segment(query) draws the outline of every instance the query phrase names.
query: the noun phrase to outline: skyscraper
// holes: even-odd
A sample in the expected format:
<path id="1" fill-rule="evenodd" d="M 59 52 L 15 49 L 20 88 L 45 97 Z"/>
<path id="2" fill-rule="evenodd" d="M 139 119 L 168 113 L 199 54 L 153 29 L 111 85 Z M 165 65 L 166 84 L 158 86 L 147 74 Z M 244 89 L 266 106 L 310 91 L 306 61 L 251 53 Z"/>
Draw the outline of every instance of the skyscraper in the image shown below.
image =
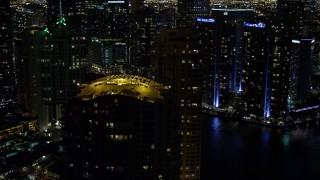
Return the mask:
<path id="1" fill-rule="evenodd" d="M 102 36 L 102 38 L 112 39 L 116 39 L 120 40 L 124 43 L 128 43 L 129 41 L 129 33 L 130 29 L 129 16 L 129 12 L 130 8 L 129 4 L 129 0 L 119 1 L 113 1 L 109 0 L 104 3 L 103 2 L 102 11 L 105 12 L 101 14 L 106 17 L 105 22 L 102 22 L 103 18 L 102 19 L 98 19 L 98 23 L 101 24 L 100 32 L 105 32 L 105 36 Z"/>
<path id="2" fill-rule="evenodd" d="M 14 59 L 13 52 L 13 41 L 12 34 L 13 36 L 10 8 L 10 0 L 5 0 L 0 2 L 0 17 L 1 15 L 0 22 L 0 95 L 1 93 L 0 98 L 3 99 L 8 99 L 13 98 L 13 93 L 15 82 Z"/>
<path id="3" fill-rule="evenodd" d="M 203 55 L 205 65 L 203 69 L 204 74 L 203 85 L 203 104 L 209 105 L 213 105 L 214 86 L 213 86 L 215 77 L 214 79 L 213 73 L 214 69 L 215 51 L 216 51 L 215 46 L 216 41 L 215 40 L 216 29 L 214 28 L 216 27 L 215 23 L 215 19 L 210 17 L 198 17 L 196 20 L 196 28 L 199 34 L 199 44 L 202 48 L 204 57 Z"/>
<path id="4" fill-rule="evenodd" d="M 244 23 L 247 20 L 254 19 L 255 15 L 254 11 L 250 9 L 216 9 L 211 11 L 211 17 L 207 19 L 203 18 L 199 18 L 197 21 L 198 24 L 206 24 L 206 26 L 202 25 L 202 28 L 207 28 L 202 34 L 211 31 L 211 36 L 208 38 L 202 39 L 202 42 L 209 44 L 208 47 L 213 46 L 213 51 L 209 51 L 207 52 L 213 54 L 207 57 L 207 61 L 212 63 L 211 72 L 208 71 L 213 88 L 212 95 L 212 106 L 217 108 L 220 107 L 228 107 L 233 105 L 235 94 L 242 90 L 242 78 L 243 52 L 243 45 Z M 204 29 L 200 30 L 204 31 Z"/>
<path id="5" fill-rule="evenodd" d="M 155 67 L 156 71 L 156 77 L 160 82 L 171 86 L 175 103 L 179 106 L 180 123 L 181 151 L 180 179 L 200 179 L 201 144 L 201 132 L 202 110 L 202 101 L 203 67 L 203 52 L 199 42 L 198 36 L 194 29 L 190 28 L 178 28 L 176 29 L 166 29 L 160 32 L 156 39 Z"/>
<path id="6" fill-rule="evenodd" d="M 208 63 L 210 68 L 206 68 L 206 80 L 205 90 L 211 92 L 204 92 L 206 104 L 211 104 L 216 108 L 233 108 L 237 110 L 245 110 L 248 115 L 253 114 L 259 117 L 263 117 L 267 119 L 272 118 L 279 120 L 286 118 L 289 110 L 288 106 L 288 102 L 298 97 L 305 102 L 308 100 L 310 92 L 311 66 L 312 53 L 314 39 L 304 37 L 303 28 L 303 4 L 299 1 L 281 1 L 278 8 L 276 15 L 257 16 L 251 9 L 214 9 L 211 13 L 211 17 L 197 17 L 197 23 L 200 34 L 201 41 L 208 54 L 204 57 Z M 303 66 L 301 63 L 301 54 L 305 58 Z M 298 71 L 301 67 L 304 71 Z M 292 15 L 297 13 L 297 17 Z M 293 37 L 301 37 L 296 39 Z"/>
<path id="7" fill-rule="evenodd" d="M 304 17 L 304 13 L 305 1 L 303 0 L 278 0 L 277 3 L 277 16 L 276 14 L 277 20 L 284 26 L 289 28 L 285 28 L 290 32 L 290 37 L 295 38 L 300 38 L 303 34 Z"/>
<path id="8" fill-rule="evenodd" d="M 85 12 L 86 16 L 84 26 L 86 37 L 91 41 L 88 46 L 89 56 L 90 59 L 95 59 L 96 65 L 99 65 L 101 70 L 105 71 L 108 75 L 111 72 L 123 73 L 124 71 L 123 67 L 129 63 L 129 33 L 130 29 L 129 16 L 129 0 L 121 1 L 109 1 L 100 2 L 96 1 L 90 4 L 86 5 Z M 111 67 L 118 67 L 113 70 Z"/>
<path id="9" fill-rule="evenodd" d="M 48 28 L 44 28 L 30 29 L 26 30 L 22 38 L 24 59 L 24 83 L 25 87 L 23 89 L 25 97 L 26 108 L 32 113 L 39 117 L 39 125 L 41 131 L 46 130 L 49 122 L 53 122 L 61 117 L 61 105 L 70 98 L 75 86 L 83 80 L 87 63 L 87 41 L 85 36 L 77 34 L 69 29 L 64 18 L 57 22 L 56 22 L 54 27 Z"/>
<path id="10" fill-rule="evenodd" d="M 265 22 L 257 19 L 257 20 L 243 22 L 244 29 L 243 36 L 243 58 L 241 76 L 241 87 L 237 93 L 245 103 L 241 105 L 239 104 L 235 104 L 236 107 L 240 109 L 245 109 L 248 113 L 253 114 L 259 117 L 264 117 L 264 106 L 268 99 L 269 87 L 270 74 L 269 63 L 270 62 L 269 55 L 269 43 L 270 35 L 269 30 Z"/>
<path id="11" fill-rule="evenodd" d="M 268 60 L 269 67 L 268 65 L 269 76 L 266 86 L 266 92 L 264 110 L 264 117 L 283 118 L 287 116 L 288 108 L 290 74 L 291 62 L 293 54 L 292 53 L 293 48 L 292 45 L 292 40 L 303 37 L 303 19 L 304 3 L 301 1 L 288 1 L 284 0 L 277 2 L 277 11 L 276 15 L 274 19 L 270 19 L 270 23 L 271 27 L 267 27 L 270 29 L 270 35 L 271 39 L 270 44 L 270 57 Z"/>
<path id="12" fill-rule="evenodd" d="M 315 39 L 313 38 L 302 38 L 304 39 L 294 40 L 292 42 L 292 59 L 290 64 L 289 95 L 288 100 L 292 101 L 296 101 L 300 103 L 306 102 L 309 100 L 310 96 L 311 83 L 312 67 L 313 61 L 312 63 L 312 58 L 314 46 Z"/>
<path id="13" fill-rule="evenodd" d="M 157 13 L 154 8 L 143 8 L 145 9 L 138 10 L 132 15 L 130 23 L 130 62 L 133 67 L 135 73 L 140 74 L 144 76 L 150 77 L 151 68 L 152 65 L 151 58 L 153 55 L 155 40 L 155 36 L 163 29 L 175 26 L 174 25 L 174 12 L 171 10 L 164 10 Z"/>
<path id="14" fill-rule="evenodd" d="M 63 8 L 65 12 L 64 11 L 63 17 L 65 17 L 69 26 L 71 31 L 74 31 L 78 33 L 79 34 L 84 34 L 87 32 L 86 25 L 86 15 L 87 17 L 85 3 L 87 1 L 81 0 L 75 0 L 73 1 L 64 1 L 63 4 Z M 57 22 L 52 22 L 55 23 Z"/>
<path id="15" fill-rule="evenodd" d="M 129 59 L 128 55 L 129 55 L 127 44 L 122 41 L 122 39 L 92 39 L 88 44 L 88 57 L 90 60 L 90 62 L 94 63 L 102 67 L 104 67 L 108 65 L 115 64 L 128 63 Z"/>
<path id="16" fill-rule="evenodd" d="M 125 179 L 129 180 L 136 179 L 179 179 L 179 162 L 180 148 L 179 133 L 177 129 L 178 121 L 175 120 L 176 109 L 174 103 L 172 105 L 170 96 L 165 95 L 169 89 L 152 80 L 140 76 L 126 75 L 111 75 L 96 80 L 84 86 L 74 99 L 70 100 L 65 107 L 65 113 L 63 117 L 64 131 L 66 135 L 65 140 L 66 146 L 65 150 L 70 158 L 66 168 L 69 179 Z"/>

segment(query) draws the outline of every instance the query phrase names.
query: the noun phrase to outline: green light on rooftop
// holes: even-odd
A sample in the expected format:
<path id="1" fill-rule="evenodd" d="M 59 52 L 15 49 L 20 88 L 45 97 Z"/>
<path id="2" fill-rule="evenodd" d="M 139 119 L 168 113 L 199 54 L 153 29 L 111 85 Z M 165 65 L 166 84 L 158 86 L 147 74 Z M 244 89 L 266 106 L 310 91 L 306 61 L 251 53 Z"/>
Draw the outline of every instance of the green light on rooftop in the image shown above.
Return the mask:
<path id="1" fill-rule="evenodd" d="M 57 26 L 59 24 L 64 24 L 62 25 L 66 26 L 66 21 L 64 17 L 62 18 L 57 22 L 56 21 Z"/>
<path id="2" fill-rule="evenodd" d="M 47 29 L 46 27 L 43 31 L 47 33 L 49 33 L 48 27 Z"/>

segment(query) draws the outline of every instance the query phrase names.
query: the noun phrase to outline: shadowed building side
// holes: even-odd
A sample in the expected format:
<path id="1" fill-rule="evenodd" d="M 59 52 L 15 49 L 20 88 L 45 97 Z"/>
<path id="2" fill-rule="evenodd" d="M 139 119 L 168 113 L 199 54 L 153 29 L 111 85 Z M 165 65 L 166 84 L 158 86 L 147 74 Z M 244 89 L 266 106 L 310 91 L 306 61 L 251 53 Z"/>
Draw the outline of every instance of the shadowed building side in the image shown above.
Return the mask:
<path id="1" fill-rule="evenodd" d="M 160 82 L 171 85 L 172 90 L 175 103 L 179 106 L 180 131 L 181 145 L 181 156 L 180 179 L 200 179 L 201 144 L 201 127 L 202 113 L 203 77 L 204 73 L 203 62 L 204 57 L 203 50 L 199 43 L 198 35 L 193 28 L 177 28 L 175 29 L 164 29 L 156 38 L 156 45 L 155 62 L 156 76 Z"/>
<path id="2" fill-rule="evenodd" d="M 167 88 L 151 80 L 139 76 L 125 75 L 111 75 L 94 81 L 90 84 L 83 86 L 80 93 L 72 100 L 64 106 L 65 112 L 63 118 L 65 135 L 65 147 L 67 154 L 70 158 L 66 168 L 67 174 L 67 178 L 78 179 L 170 179 L 178 179 L 179 175 L 179 163 L 180 145 L 179 136 L 173 103 L 165 96 Z"/>
<path id="3" fill-rule="evenodd" d="M 11 20 L 12 14 L 10 11 L 10 1 L 8 0 L 2 0 L 0 3 L 0 58 L 0 99 L 11 99 L 14 97 L 13 92 L 14 88 L 12 87 L 16 86 L 15 80 L 14 65 L 15 65 L 13 59 L 13 42 L 12 38 L 13 34 L 12 29 L 12 24 Z"/>

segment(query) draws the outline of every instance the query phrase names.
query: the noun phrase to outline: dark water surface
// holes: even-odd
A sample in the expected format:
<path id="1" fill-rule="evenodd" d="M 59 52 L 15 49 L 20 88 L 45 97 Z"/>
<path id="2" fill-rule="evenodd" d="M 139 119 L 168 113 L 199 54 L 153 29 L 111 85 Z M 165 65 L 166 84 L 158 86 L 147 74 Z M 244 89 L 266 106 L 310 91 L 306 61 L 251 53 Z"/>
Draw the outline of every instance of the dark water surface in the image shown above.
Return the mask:
<path id="1" fill-rule="evenodd" d="M 252 179 L 256 180 L 263 179 L 275 179 L 306 180 L 313 179 L 320 180 L 320 121 L 314 121 L 306 124 L 293 127 L 280 129 L 267 127 L 215 117 L 208 117 L 203 123 L 202 157 L 201 172 L 201 180 L 242 179 L 240 180 Z"/>

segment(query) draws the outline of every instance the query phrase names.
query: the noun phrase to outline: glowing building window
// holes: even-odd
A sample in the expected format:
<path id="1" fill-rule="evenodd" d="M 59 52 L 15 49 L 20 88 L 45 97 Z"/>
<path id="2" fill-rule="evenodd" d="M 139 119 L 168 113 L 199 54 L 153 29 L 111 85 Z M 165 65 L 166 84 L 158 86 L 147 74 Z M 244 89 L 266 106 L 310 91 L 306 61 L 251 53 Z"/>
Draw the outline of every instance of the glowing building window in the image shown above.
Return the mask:
<path id="1" fill-rule="evenodd" d="M 109 139 L 115 141 L 124 141 L 128 140 L 128 136 L 126 135 L 109 135 Z"/>
<path id="2" fill-rule="evenodd" d="M 145 165 L 144 164 L 143 169 L 147 171 L 148 170 L 152 169 L 152 167 L 147 165 Z"/>

